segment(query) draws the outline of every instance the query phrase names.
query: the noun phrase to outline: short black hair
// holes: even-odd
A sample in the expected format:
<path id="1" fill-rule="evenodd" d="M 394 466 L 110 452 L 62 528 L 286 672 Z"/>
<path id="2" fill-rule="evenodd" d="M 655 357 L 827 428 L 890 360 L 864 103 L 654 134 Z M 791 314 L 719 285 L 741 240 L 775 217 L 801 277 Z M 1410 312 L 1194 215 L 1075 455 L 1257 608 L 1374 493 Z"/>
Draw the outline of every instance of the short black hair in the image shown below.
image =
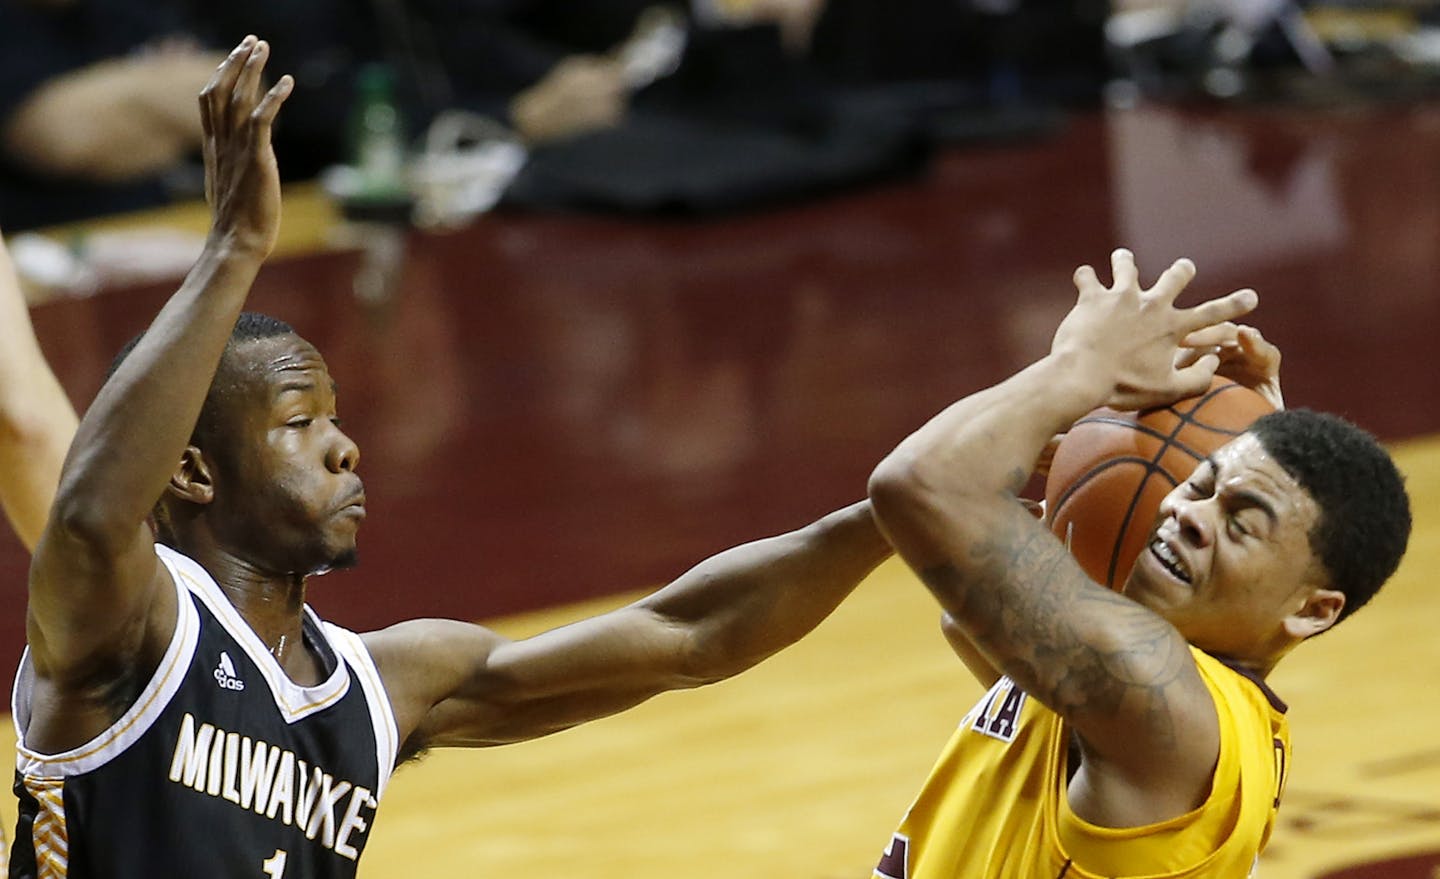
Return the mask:
<path id="1" fill-rule="evenodd" d="M 1364 606 L 1396 570 L 1406 549 L 1411 528 L 1411 512 L 1403 477 L 1388 453 L 1371 434 L 1339 416 L 1302 409 L 1278 411 L 1260 418 L 1250 428 L 1267 452 L 1313 497 L 1320 514 L 1308 537 L 1311 547 L 1331 579 L 1331 586 L 1345 594 L 1346 601 L 1337 623 Z"/>
<path id="2" fill-rule="evenodd" d="M 213 429 L 217 426 L 224 390 L 234 382 L 227 374 L 227 364 L 234 350 L 241 344 L 295 333 L 294 327 L 281 320 L 258 312 L 242 312 L 237 319 L 222 355 L 220 363 L 204 402 L 191 438 L 191 445 L 204 446 L 203 440 L 213 435 Z M 143 331 L 128 340 L 112 361 L 106 375 L 107 382 L 137 345 L 143 336 Z"/>

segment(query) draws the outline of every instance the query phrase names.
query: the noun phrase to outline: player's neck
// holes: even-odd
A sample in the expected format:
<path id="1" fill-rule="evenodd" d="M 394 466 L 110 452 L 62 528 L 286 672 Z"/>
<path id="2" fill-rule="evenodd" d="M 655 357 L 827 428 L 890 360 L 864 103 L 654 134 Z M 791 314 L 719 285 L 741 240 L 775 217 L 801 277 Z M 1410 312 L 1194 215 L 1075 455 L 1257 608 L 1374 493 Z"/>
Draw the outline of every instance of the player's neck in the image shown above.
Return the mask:
<path id="1" fill-rule="evenodd" d="M 224 594 L 287 674 L 297 683 L 304 685 L 319 683 L 321 675 L 320 663 L 303 636 L 302 626 L 306 579 L 303 575 L 277 575 L 262 571 L 253 564 L 231 553 L 216 549 L 201 554 L 195 558 L 212 576 Z"/>

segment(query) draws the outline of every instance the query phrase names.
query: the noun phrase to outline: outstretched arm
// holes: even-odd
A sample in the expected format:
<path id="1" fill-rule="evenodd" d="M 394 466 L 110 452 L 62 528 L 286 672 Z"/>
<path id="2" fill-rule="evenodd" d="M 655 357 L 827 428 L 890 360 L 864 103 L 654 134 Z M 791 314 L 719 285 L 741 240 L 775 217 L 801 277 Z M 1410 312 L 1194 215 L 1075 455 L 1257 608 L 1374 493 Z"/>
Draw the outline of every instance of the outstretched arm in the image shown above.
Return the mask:
<path id="1" fill-rule="evenodd" d="M 1103 288 L 1087 266 L 1076 273 L 1079 301 L 1058 331 L 1050 355 L 1001 384 L 956 402 L 902 443 L 872 474 L 871 496 L 881 527 L 969 641 L 997 668 L 1066 719 L 1079 734 L 1086 749 L 1085 773 L 1102 763 L 1112 770 L 1077 778 L 1077 784 L 1109 785 L 1096 800 L 1108 807 L 1083 816 L 1113 826 L 1132 826 L 1179 815 L 1194 806 L 1206 787 L 1219 745 L 1214 709 L 1180 633 L 1154 613 L 1089 581 L 1056 538 L 1016 499 L 1048 439 L 1099 404 L 1136 408 L 1186 397 L 1207 386 L 1219 362 L 1213 354 L 1182 370 L 1175 367 L 1176 354 L 1192 333 L 1254 308 L 1254 293 L 1244 291 L 1185 312 L 1171 304 L 1194 274 L 1186 260 L 1171 267 L 1150 292 L 1140 290 L 1130 253 L 1116 251 L 1114 288 Z"/>
<path id="2" fill-rule="evenodd" d="M 0 239 L 0 505 L 26 548 L 32 551 L 46 522 L 59 478 L 62 463 L 76 429 L 77 416 L 69 400 L 44 358 L 34 333 L 16 272 L 4 242 Z"/>
<path id="3" fill-rule="evenodd" d="M 261 78 L 267 45 L 249 37 L 220 67 L 200 98 L 206 137 L 207 192 L 214 213 L 211 232 L 199 261 L 83 417 L 61 474 L 52 513 L 37 547 L 31 572 L 27 630 L 37 674 L 64 693 L 103 690 L 95 684 L 122 678 L 170 637 L 175 613 L 173 591 L 158 587 L 169 582 L 156 560 L 146 519 L 180 462 L 229 334 L 259 266 L 273 245 L 279 218 L 279 182 L 269 138 L 271 124 L 291 85 L 288 76 L 262 97 Z M 78 730 L 66 730 L 59 737 L 80 736 Z"/>
<path id="4" fill-rule="evenodd" d="M 474 624 L 433 620 L 411 621 L 365 636 L 394 704 L 407 753 L 433 746 L 483 746 L 534 738 L 626 709 L 660 692 L 714 682 L 737 674 L 799 639 L 821 622 L 890 551 L 871 517 L 869 504 L 861 501 L 799 530 L 733 548 L 707 559 L 664 588 L 628 606 L 521 641 L 510 641 Z"/>

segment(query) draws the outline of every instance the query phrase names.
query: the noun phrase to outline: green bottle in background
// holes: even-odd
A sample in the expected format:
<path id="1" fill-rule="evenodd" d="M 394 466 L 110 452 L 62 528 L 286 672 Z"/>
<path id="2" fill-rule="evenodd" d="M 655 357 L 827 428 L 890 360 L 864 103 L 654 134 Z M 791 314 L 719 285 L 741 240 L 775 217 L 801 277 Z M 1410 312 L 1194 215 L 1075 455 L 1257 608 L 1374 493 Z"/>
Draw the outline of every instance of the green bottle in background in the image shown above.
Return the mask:
<path id="1" fill-rule="evenodd" d="M 387 64 L 368 64 L 358 72 L 356 83 L 356 97 L 350 120 L 351 161 L 360 178 L 356 198 L 367 201 L 390 201 L 408 198 L 405 177 L 407 144 L 404 121 L 395 99 L 395 74 Z"/>

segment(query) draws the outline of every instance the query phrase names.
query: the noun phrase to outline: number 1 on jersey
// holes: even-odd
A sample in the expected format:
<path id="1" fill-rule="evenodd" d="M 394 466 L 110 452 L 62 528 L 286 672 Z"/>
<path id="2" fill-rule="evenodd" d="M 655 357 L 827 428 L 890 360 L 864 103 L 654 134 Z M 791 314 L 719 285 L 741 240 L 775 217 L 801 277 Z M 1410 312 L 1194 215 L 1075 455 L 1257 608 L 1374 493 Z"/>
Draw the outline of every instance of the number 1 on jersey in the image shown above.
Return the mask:
<path id="1" fill-rule="evenodd" d="M 262 870 L 269 879 L 282 879 L 284 872 L 288 854 L 285 850 L 277 849 L 272 857 L 262 862 Z"/>

